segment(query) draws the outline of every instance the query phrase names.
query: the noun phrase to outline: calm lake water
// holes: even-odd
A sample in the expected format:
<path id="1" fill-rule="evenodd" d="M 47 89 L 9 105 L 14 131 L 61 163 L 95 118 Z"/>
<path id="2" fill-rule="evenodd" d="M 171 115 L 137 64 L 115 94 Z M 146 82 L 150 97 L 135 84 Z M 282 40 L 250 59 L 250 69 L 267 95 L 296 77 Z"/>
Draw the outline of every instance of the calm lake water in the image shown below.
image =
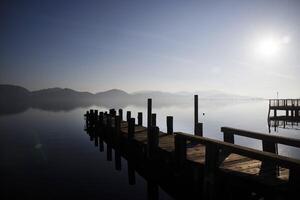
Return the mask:
<path id="1" fill-rule="evenodd" d="M 1 199 L 15 199 L 19 197 L 26 199 L 60 199 L 64 198 L 89 199 L 147 199 L 147 181 L 136 173 L 136 185 L 128 185 L 127 161 L 122 158 L 122 170 L 116 172 L 113 161 L 106 161 L 106 152 L 99 152 L 99 148 L 95 147 L 84 130 L 84 119 L 83 114 L 89 109 L 107 110 L 108 108 L 96 106 L 82 108 L 78 108 L 68 111 L 60 111 L 42 110 L 30 108 L 21 113 L 6 115 L 0 115 L 0 132 L 1 136 L 0 143 L 1 154 L 0 158 L 1 176 Z M 199 120 L 204 123 L 204 136 L 217 139 L 223 139 L 219 127 L 226 126 L 268 133 L 269 132 L 267 120 L 268 112 L 268 101 L 199 101 Z M 155 107 L 155 100 L 153 112 L 157 114 L 157 123 L 162 131 L 166 131 L 166 115 L 174 116 L 174 131 L 193 133 L 193 101 L 190 105 L 164 106 Z M 287 137 L 300 138 L 300 127 L 294 127 L 290 129 L 279 129 L 275 132 L 271 127 L 271 134 L 279 135 Z M 130 105 L 123 108 L 125 112 L 128 110 L 132 111 L 132 116 L 136 117 L 138 112 L 144 112 L 144 124 L 146 124 L 146 103 L 145 106 Z M 279 154 L 300 158 L 300 153 L 298 149 L 279 146 Z M 237 137 L 237 143 L 243 145 L 260 149 L 261 145 L 258 141 Z M 159 188 L 159 198 L 164 199 L 172 199 L 167 193 Z"/>

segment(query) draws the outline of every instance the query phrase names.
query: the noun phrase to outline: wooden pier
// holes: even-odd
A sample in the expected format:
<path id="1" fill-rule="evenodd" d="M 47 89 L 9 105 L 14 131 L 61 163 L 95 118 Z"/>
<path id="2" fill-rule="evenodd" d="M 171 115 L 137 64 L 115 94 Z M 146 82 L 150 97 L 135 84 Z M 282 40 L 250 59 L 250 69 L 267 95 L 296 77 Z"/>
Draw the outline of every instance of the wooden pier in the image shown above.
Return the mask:
<path id="1" fill-rule="evenodd" d="M 115 149 L 116 169 L 120 169 L 120 156 L 133 163 L 141 175 L 155 182 L 172 196 L 177 199 L 184 199 L 197 198 L 210 200 L 221 199 L 294 199 L 294 195 L 300 195 L 300 160 L 277 154 L 277 143 L 293 147 L 300 148 L 300 140 L 260 133 L 226 127 L 220 128 L 225 140 L 221 141 L 203 137 L 203 124 L 198 122 L 198 98 L 195 94 L 195 119 L 194 134 L 189 134 L 173 131 L 173 116 L 166 116 L 167 133 L 160 131 L 156 124 L 156 114 L 152 112 L 152 100 L 148 98 L 147 127 L 142 124 L 143 113 L 138 113 L 137 121 L 131 116 L 131 112 L 127 111 L 125 121 L 123 117 L 123 110 L 110 109 L 109 112 L 99 112 L 95 109 L 86 112 L 86 130 L 90 137 L 103 152 L 103 142 L 107 144 L 107 159 L 112 160 L 112 149 Z M 262 151 L 235 144 L 235 135 L 259 140 L 262 144 Z M 152 195 L 153 199 L 157 199 L 157 195 Z"/>
<path id="2" fill-rule="evenodd" d="M 269 115 L 270 117 L 270 113 L 273 109 L 274 114 L 273 115 L 275 118 L 277 115 L 277 111 L 285 111 L 285 116 L 298 117 L 300 116 L 299 114 L 300 108 L 300 99 L 269 99 Z"/>
<path id="3" fill-rule="evenodd" d="M 269 132 L 271 132 L 271 128 L 274 128 L 274 132 L 278 130 L 278 128 L 289 129 L 299 129 L 300 117 L 300 99 L 269 99 L 269 105 L 268 120 Z M 283 114 L 278 114 L 278 111 L 283 111 Z"/>

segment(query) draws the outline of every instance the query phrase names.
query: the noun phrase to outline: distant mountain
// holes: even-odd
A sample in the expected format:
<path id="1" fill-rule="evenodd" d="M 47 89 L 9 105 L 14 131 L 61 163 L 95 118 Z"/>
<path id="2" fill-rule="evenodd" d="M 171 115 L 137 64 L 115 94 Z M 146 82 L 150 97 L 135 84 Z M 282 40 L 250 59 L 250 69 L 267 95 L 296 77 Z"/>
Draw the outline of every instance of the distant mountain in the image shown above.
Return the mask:
<path id="1" fill-rule="evenodd" d="M 188 92 L 176 92 L 176 93 L 156 91 L 143 91 L 132 93 L 128 93 L 122 90 L 114 89 L 94 94 L 89 92 L 82 92 L 66 88 L 51 88 L 34 91 L 30 91 L 23 87 L 12 85 L 0 85 L 0 115 L 21 112 L 31 107 L 46 110 L 58 111 L 63 110 L 71 110 L 78 107 L 87 107 L 93 105 L 100 105 L 108 108 L 111 107 L 125 107 L 129 105 L 135 105 L 144 106 L 146 102 L 147 98 L 152 98 L 156 107 L 183 104 L 190 104 L 193 100 L 193 95 L 198 93 L 200 101 L 201 100 L 257 100 L 261 98 L 256 98 L 225 93 L 224 92 L 209 90 L 211 91 L 198 91 L 194 93 Z"/>
<path id="2" fill-rule="evenodd" d="M 93 98 L 95 96 L 91 93 L 87 92 L 79 92 L 71 89 L 65 88 L 66 89 L 58 88 L 48 88 L 50 89 L 45 89 L 31 92 L 31 96 L 32 100 L 53 100 L 57 101 L 59 100 L 64 101 L 73 100 L 71 101 L 85 100 L 89 100 Z"/>
<path id="3" fill-rule="evenodd" d="M 5 102 L 7 100 L 27 100 L 30 96 L 31 92 L 26 89 L 22 87 L 13 85 L 0 85 L 0 102 Z"/>

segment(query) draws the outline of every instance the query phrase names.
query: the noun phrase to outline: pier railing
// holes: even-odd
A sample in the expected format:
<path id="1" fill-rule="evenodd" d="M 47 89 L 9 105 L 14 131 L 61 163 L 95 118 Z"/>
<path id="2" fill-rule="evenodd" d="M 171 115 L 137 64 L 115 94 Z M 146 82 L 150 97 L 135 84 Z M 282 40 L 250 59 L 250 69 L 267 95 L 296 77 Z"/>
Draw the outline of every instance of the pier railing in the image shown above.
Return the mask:
<path id="1" fill-rule="evenodd" d="M 183 133 L 175 133 L 175 156 L 178 163 L 185 162 L 187 155 L 187 141 L 196 142 L 205 145 L 205 154 L 204 177 L 203 184 L 204 194 L 209 195 L 204 198 L 210 199 L 214 199 L 216 183 L 217 178 L 216 177 L 220 168 L 220 164 L 222 163 L 224 156 L 232 153 L 244 156 L 265 162 L 272 163 L 278 166 L 286 168 L 290 170 L 289 177 L 289 184 L 291 188 L 296 188 L 299 184 L 300 171 L 299 168 L 300 164 L 300 160 L 295 159 L 279 155 L 273 154 L 275 153 L 266 152 L 226 142 L 219 141 L 212 139 L 199 136 L 195 136 Z M 293 142 L 288 140 L 281 140 L 288 144 L 292 144 L 298 146 L 298 143 Z M 261 136 L 256 135 L 258 139 Z M 269 138 L 270 140 L 274 139 Z"/>
<path id="2" fill-rule="evenodd" d="M 269 105 L 270 109 L 272 107 L 300 107 L 300 99 L 269 99 Z"/>

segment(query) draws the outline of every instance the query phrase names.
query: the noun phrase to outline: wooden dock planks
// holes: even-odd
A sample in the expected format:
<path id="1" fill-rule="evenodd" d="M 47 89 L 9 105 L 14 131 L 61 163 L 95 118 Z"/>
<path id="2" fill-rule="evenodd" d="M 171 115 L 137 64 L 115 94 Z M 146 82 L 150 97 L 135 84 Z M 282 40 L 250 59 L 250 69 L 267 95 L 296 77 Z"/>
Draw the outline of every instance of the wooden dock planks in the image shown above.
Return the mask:
<path id="1" fill-rule="evenodd" d="M 187 134 L 169 132 L 169 134 L 160 131 L 156 126 L 156 132 L 158 139 L 157 148 L 158 152 L 162 158 L 170 161 L 176 165 L 176 135 L 181 135 L 181 138 L 185 138 L 183 143 L 179 143 L 184 146 L 185 150 L 184 165 L 188 165 L 192 168 L 197 169 L 201 169 L 204 177 L 208 172 L 205 170 L 210 169 L 209 173 L 215 173 L 214 170 L 216 170 L 226 176 L 230 179 L 242 179 L 246 181 L 252 182 L 252 184 L 258 183 L 268 187 L 286 185 L 289 183 L 290 175 L 290 169 L 279 166 L 277 166 L 279 170 L 274 174 L 274 166 L 271 162 L 276 161 L 277 157 L 271 154 L 260 153 L 256 150 L 251 149 L 234 145 L 234 135 L 240 135 L 246 137 L 250 137 L 261 140 L 263 144 L 264 151 L 270 151 L 275 154 L 276 150 L 275 144 L 280 143 L 297 147 L 300 147 L 299 140 L 269 135 L 225 127 L 220 130 L 224 133 L 224 140 L 226 143 L 199 136 L 194 136 Z M 127 121 L 121 121 L 119 125 L 114 124 L 118 121 L 115 116 L 105 115 L 100 123 L 104 126 L 106 131 L 111 131 L 115 133 L 108 132 L 107 135 L 117 134 L 114 130 L 119 126 L 119 134 L 124 141 L 129 140 L 143 147 L 143 152 L 148 150 L 149 132 L 147 128 L 140 125 L 136 125 L 133 118 L 128 118 L 130 121 L 128 126 Z M 297 175 L 300 166 L 300 162 L 291 158 L 278 157 L 281 163 L 285 166 L 291 166 L 295 171 Z M 88 112 L 87 115 L 87 124 L 93 128 L 97 128 L 95 117 L 91 117 L 92 121 L 88 121 Z M 264 161 L 264 157 L 270 159 L 270 161 Z M 206 162 L 210 162 L 209 168 Z M 218 154 L 224 155 L 220 158 Z M 245 156 L 244 153 L 250 156 L 250 157 Z M 207 183 L 211 184 L 210 179 Z M 254 158 L 257 153 L 257 159 Z M 212 163 L 215 169 L 212 169 Z M 155 145 L 155 142 L 150 145 Z"/>

